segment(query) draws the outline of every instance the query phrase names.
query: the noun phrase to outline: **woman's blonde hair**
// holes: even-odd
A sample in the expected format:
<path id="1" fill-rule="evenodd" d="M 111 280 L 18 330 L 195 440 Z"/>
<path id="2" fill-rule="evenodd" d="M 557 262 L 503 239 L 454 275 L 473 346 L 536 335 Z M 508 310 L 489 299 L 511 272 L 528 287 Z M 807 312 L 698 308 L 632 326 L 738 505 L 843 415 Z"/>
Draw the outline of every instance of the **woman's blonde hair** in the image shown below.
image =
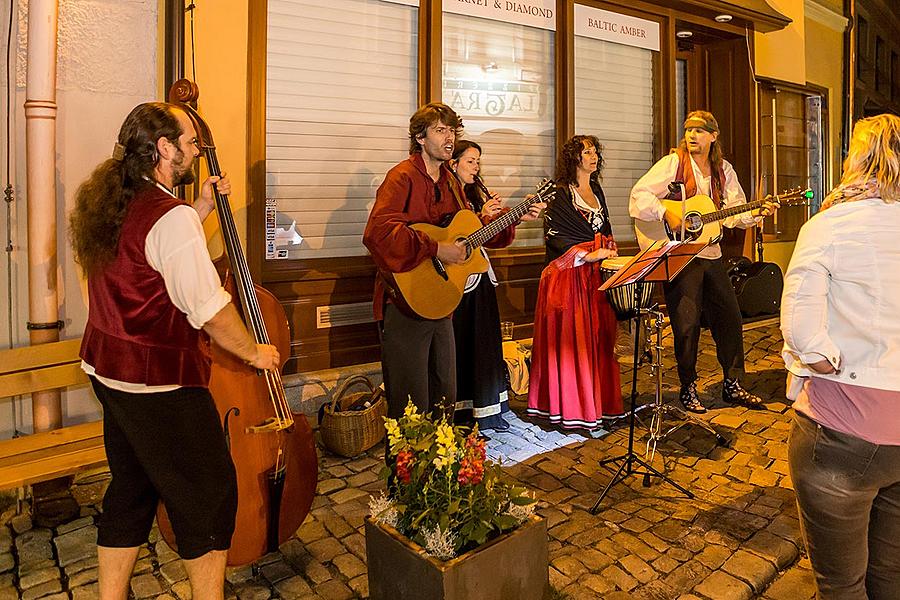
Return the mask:
<path id="1" fill-rule="evenodd" d="M 841 184 L 863 184 L 871 180 L 876 180 L 882 200 L 889 203 L 900 200 L 900 117 L 888 113 L 859 120 L 854 126 L 847 157 L 844 162 Z"/>

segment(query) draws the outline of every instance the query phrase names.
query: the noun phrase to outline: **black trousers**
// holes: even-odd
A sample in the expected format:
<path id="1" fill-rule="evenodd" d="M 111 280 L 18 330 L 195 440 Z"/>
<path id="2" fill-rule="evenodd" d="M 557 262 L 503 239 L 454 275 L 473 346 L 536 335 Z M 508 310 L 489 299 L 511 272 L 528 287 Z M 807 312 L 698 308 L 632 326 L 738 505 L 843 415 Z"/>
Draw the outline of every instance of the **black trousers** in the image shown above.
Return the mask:
<path id="1" fill-rule="evenodd" d="M 162 393 L 129 393 L 107 387 L 92 377 L 91 382 L 96 395 L 103 407 L 104 441 L 112 478 L 103 501 L 103 510 L 98 527 L 98 544 L 105 547 L 136 547 L 147 541 L 159 501 L 164 501 L 175 535 L 179 555 L 185 559 L 194 559 L 214 550 L 228 550 L 234 529 L 237 504 L 237 487 L 235 471 L 213 399 L 206 388 L 186 387 Z"/>
<path id="2" fill-rule="evenodd" d="M 422 414 L 433 412 L 436 416 L 443 411 L 451 414 L 456 402 L 456 368 L 454 334 L 451 319 L 428 320 L 406 316 L 392 304 L 388 303 L 385 307 L 382 335 L 382 369 L 388 403 L 388 417 L 400 418 L 410 398 Z"/>
<path id="3" fill-rule="evenodd" d="M 710 329 L 716 345 L 717 357 L 726 378 L 739 379 L 744 373 L 744 358 L 741 314 L 735 293 L 721 258 L 712 260 L 696 258 L 672 281 L 663 286 L 674 337 L 674 346 L 680 383 L 684 386 L 697 380 L 696 367 L 701 326 L 700 319 L 702 312 Z"/>

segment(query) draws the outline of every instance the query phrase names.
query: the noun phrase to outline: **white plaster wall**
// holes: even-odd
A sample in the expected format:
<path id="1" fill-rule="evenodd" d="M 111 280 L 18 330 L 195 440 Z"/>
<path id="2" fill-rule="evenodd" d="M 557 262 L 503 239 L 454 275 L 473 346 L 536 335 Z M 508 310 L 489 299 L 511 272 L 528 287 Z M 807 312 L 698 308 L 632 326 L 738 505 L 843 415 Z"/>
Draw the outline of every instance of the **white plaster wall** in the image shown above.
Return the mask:
<path id="1" fill-rule="evenodd" d="M 80 273 L 74 263 L 67 235 L 68 216 L 76 189 L 97 164 L 109 156 L 124 118 L 137 103 L 156 99 L 158 0 L 60 0 L 58 21 L 57 116 L 57 170 L 58 270 L 60 317 L 66 324 L 60 335 L 64 339 L 81 336 L 87 317 L 86 296 Z M 0 315 L 13 314 L 12 333 L 4 317 L 0 326 L 0 346 L 8 347 L 11 334 L 13 346 L 28 345 L 28 337 L 25 325 L 28 318 L 27 285 L 27 206 L 24 103 L 27 66 L 27 0 L 0 0 L 2 32 L 2 55 L 6 57 L 6 34 L 11 5 L 16 14 L 13 21 L 13 103 L 14 128 L 11 139 L 15 196 L 11 223 L 13 243 L 13 298 L 11 307 L 7 299 L 7 259 L 4 251 L 0 267 L 3 294 L 0 300 Z M 31 431 L 30 399 L 19 400 L 0 399 L 0 438 L 10 437 L 15 423 L 21 431 Z M 63 412 L 65 425 L 99 418 L 99 407 L 85 390 L 76 390 L 64 395 Z M 0 248 L 5 248 L 7 223 L 5 206 L 0 206 Z M 0 174 L 5 187 L 5 146 L 3 142 L 0 157 Z M 5 99 L 7 82 L 4 75 L 0 96 Z"/>

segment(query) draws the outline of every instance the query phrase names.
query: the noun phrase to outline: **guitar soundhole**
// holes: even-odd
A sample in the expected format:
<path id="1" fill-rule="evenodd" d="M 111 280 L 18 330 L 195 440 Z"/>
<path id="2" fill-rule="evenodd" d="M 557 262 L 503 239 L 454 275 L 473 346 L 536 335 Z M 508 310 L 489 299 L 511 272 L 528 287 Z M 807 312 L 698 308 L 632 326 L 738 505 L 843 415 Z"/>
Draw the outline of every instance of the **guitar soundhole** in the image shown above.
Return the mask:
<path id="1" fill-rule="evenodd" d="M 703 224 L 702 219 L 700 214 L 696 213 L 688 213 L 685 217 L 685 228 L 687 232 L 693 233 L 699 233 L 703 228 Z"/>

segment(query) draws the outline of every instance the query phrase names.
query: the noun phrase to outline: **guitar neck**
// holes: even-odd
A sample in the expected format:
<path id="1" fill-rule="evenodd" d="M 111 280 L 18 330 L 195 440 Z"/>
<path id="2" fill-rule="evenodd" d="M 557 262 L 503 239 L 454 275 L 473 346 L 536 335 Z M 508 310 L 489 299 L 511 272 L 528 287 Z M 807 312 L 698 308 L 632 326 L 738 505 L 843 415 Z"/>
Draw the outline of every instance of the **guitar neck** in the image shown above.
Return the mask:
<path id="1" fill-rule="evenodd" d="M 731 216 L 754 210 L 763 206 L 765 202 L 772 201 L 772 198 L 765 198 L 767 199 L 750 202 L 708 213 L 702 215 L 702 220 L 703 224 L 709 223 L 722 220 Z M 778 201 L 777 196 L 773 200 Z"/>
<path id="2" fill-rule="evenodd" d="M 466 238 L 468 244 L 470 248 L 474 249 L 481 246 L 491 239 L 501 231 L 505 229 L 517 221 L 528 212 L 529 208 L 536 202 L 541 200 L 539 193 L 531 198 L 524 200 L 504 214 L 493 221 L 474 232 Z"/>

